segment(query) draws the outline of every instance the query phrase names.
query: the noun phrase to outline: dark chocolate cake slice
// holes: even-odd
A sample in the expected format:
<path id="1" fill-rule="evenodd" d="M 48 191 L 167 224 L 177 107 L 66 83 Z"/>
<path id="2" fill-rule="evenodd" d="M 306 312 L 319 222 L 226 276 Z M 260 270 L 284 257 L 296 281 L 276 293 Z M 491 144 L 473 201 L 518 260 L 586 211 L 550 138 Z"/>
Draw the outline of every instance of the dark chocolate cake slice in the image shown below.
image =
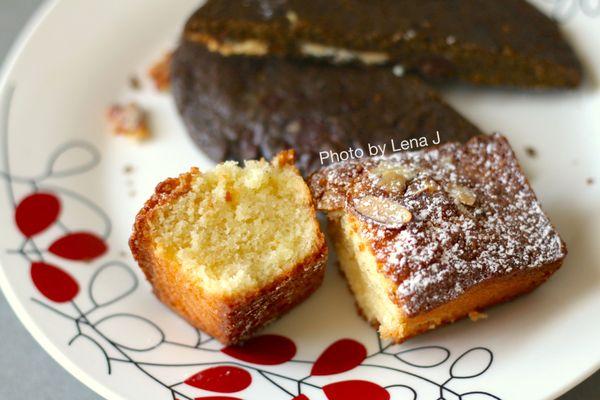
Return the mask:
<path id="1" fill-rule="evenodd" d="M 281 150 L 292 148 L 297 151 L 299 169 L 309 172 L 321 166 L 320 152 L 338 152 L 361 148 L 367 152 L 368 145 L 385 144 L 390 149 L 392 139 L 398 148 L 401 139 L 426 139 L 428 145 L 436 144 L 438 133 L 441 141 L 464 141 L 482 132 L 446 104 L 435 91 L 415 77 L 396 77 L 390 69 L 377 68 L 366 71 L 364 67 L 354 65 L 336 66 L 314 63 L 300 63 L 279 58 L 235 56 L 225 57 L 207 50 L 201 45 L 184 40 L 174 55 L 171 80 L 172 90 L 179 110 L 192 138 L 209 157 L 216 161 L 253 159 L 260 157 L 271 158 Z"/>
<path id="2" fill-rule="evenodd" d="M 187 21 L 185 37 L 223 55 L 240 55 L 263 56 L 268 54 L 325 59 L 334 63 L 360 62 L 366 64 L 393 64 L 435 80 L 459 79 L 477 84 L 522 86 L 527 87 L 575 87 L 581 82 L 581 66 L 573 51 L 563 38 L 557 24 L 524 0 L 316 0 L 210 0 Z"/>

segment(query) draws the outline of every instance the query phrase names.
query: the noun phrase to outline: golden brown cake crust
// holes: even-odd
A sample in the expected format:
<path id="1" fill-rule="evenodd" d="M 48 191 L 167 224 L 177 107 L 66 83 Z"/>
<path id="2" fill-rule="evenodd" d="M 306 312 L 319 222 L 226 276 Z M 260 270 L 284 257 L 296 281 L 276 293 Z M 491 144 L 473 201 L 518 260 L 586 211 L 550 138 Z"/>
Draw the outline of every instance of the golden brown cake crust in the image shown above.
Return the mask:
<path id="1" fill-rule="evenodd" d="M 157 258 L 154 253 L 149 224 L 158 208 L 173 202 L 190 191 L 192 180 L 201 172 L 196 168 L 192 168 L 189 172 L 181 175 L 177 178 L 170 178 L 157 185 L 154 193 L 137 215 L 129 242 L 131 252 L 153 288 L 155 294 L 160 300 L 196 327 L 210 334 L 224 344 L 233 344 L 245 340 L 262 327 L 304 300 L 319 287 L 323 279 L 327 257 L 327 246 L 323 235 L 319 230 L 319 237 L 314 250 L 309 256 L 266 286 L 239 297 L 225 295 L 221 296 L 207 293 L 195 284 L 175 266 L 169 265 L 169 261 Z M 286 151 L 277 156 L 272 163 L 277 166 L 293 165 L 294 156 L 292 151 Z"/>

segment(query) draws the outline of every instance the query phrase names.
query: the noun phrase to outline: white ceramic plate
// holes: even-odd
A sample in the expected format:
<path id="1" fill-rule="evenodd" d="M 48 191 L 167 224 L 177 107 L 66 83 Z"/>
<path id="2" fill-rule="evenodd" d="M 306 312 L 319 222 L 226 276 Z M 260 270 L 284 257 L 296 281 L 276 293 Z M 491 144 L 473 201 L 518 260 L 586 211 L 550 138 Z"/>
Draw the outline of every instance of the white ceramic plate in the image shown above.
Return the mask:
<path id="1" fill-rule="evenodd" d="M 353 300 L 339 274 L 330 267 L 324 285 L 312 298 L 269 327 L 255 344 L 256 355 L 223 353 L 219 344 L 189 326 L 157 301 L 127 251 L 127 241 L 134 215 L 156 183 L 196 165 L 204 169 L 211 165 L 187 138 L 168 94 L 156 93 L 146 81 L 141 92 L 128 89 L 128 77 L 143 70 L 173 44 L 184 20 L 198 4 L 196 0 L 113 0 L 88 2 L 64 0 L 47 3 L 33 19 L 6 64 L 0 86 L 0 171 L 0 283 L 10 303 L 30 332 L 61 365 L 103 396 L 113 399 L 188 399 L 197 398 L 292 399 L 301 392 L 312 400 L 329 397 L 336 400 L 363 398 L 424 399 L 554 399 L 599 368 L 600 250 L 596 240 L 600 235 L 600 91 L 596 82 L 600 74 L 600 16 L 592 1 L 540 1 L 547 11 L 556 13 L 587 68 L 587 82 L 577 91 L 539 94 L 519 91 L 456 89 L 446 93 L 448 100 L 485 130 L 504 132 L 510 139 L 546 209 L 571 249 L 564 267 L 546 284 L 532 294 L 489 311 L 489 319 L 474 323 L 467 320 L 395 346 L 379 342 L 374 330 L 356 315 Z M 154 139 L 138 145 L 106 134 L 102 110 L 113 101 L 134 99 L 151 111 Z M 527 145 L 538 150 L 535 159 L 524 154 Z M 320 357 L 324 350 L 335 342 L 335 347 Z"/>

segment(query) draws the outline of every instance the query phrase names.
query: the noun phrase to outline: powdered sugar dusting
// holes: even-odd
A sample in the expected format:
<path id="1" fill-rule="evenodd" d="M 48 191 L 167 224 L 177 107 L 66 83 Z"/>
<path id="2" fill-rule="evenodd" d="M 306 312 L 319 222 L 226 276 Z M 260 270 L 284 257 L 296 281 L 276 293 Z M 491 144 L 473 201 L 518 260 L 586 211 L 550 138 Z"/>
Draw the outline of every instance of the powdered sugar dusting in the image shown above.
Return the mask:
<path id="1" fill-rule="evenodd" d="M 323 169 L 310 178 L 310 185 L 321 209 L 329 210 L 343 209 L 359 218 L 359 231 L 368 241 L 384 272 L 398 284 L 397 297 L 408 315 L 417 315 L 454 299 L 466 290 L 488 279 L 546 265 L 562 259 L 566 254 L 565 245 L 541 208 L 506 139 L 499 135 L 475 137 L 465 145 L 451 143 L 432 149 L 357 162 L 336 164 Z M 352 199 L 359 194 L 392 198 L 411 212 L 413 219 L 400 228 L 388 226 L 378 221 L 372 221 L 352 209 Z M 385 192 L 378 187 L 377 180 L 369 171 L 383 164 L 413 172 L 405 192 L 399 195 Z M 468 194 L 466 200 L 456 197 L 456 186 Z"/>

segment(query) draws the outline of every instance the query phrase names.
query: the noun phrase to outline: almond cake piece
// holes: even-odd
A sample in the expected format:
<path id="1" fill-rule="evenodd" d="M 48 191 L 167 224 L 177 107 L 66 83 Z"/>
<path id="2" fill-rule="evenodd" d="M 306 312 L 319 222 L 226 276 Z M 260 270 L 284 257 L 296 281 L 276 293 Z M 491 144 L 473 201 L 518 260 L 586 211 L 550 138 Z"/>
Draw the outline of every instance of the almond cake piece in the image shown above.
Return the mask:
<path id="1" fill-rule="evenodd" d="M 259 329 L 304 300 L 318 288 L 322 282 L 327 258 L 327 246 L 317 220 L 314 204 L 309 189 L 294 165 L 294 155 L 292 151 L 281 152 L 271 163 L 264 161 L 246 161 L 243 168 L 231 161 L 219 165 L 211 172 L 202 173 L 197 169 L 160 183 L 152 196 L 137 215 L 130 241 L 132 254 L 145 274 L 159 299 L 198 328 L 206 332 L 225 344 L 234 344 L 248 338 Z"/>
<path id="2" fill-rule="evenodd" d="M 313 174 L 308 181 L 319 208 L 327 212 L 330 229 L 342 270 L 356 299 L 360 311 L 368 321 L 377 326 L 382 337 L 401 342 L 413 336 L 530 291 L 544 282 L 560 267 L 567 253 L 566 246 L 543 211 L 508 142 L 502 135 L 472 137 L 466 144 L 451 143 L 417 152 L 401 153 L 385 158 L 365 159 L 328 166 Z"/>

